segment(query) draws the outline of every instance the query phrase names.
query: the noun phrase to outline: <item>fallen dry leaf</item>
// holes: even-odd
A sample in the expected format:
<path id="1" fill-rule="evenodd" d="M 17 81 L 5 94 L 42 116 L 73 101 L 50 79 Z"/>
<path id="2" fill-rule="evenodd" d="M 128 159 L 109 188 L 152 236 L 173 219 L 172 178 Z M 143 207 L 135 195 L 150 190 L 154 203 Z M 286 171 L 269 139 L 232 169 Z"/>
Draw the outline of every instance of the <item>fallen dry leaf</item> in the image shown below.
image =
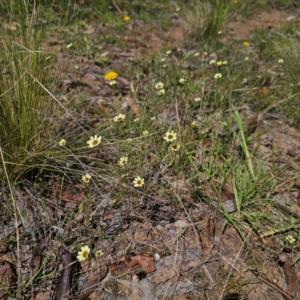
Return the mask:
<path id="1" fill-rule="evenodd" d="M 284 291 L 289 297 L 286 297 L 284 298 L 287 299 L 291 299 L 289 298 L 290 297 L 294 298 L 297 294 L 298 288 L 298 281 L 297 274 L 295 268 L 292 264 L 291 260 L 287 255 L 283 254 L 279 256 L 279 261 L 282 267 L 285 277 L 286 282 L 286 286 L 284 289 Z"/>
<path id="2" fill-rule="evenodd" d="M 35 275 L 38 271 L 40 267 L 41 261 L 41 257 L 40 255 L 36 255 L 34 258 L 32 265 L 31 275 L 32 277 L 35 276 Z"/>
<path id="3" fill-rule="evenodd" d="M 139 278 L 140 279 L 146 275 L 151 273 L 155 271 L 156 269 L 154 263 L 154 258 L 153 256 L 145 255 L 138 255 L 134 256 L 131 256 L 127 261 L 125 256 L 120 256 L 115 263 L 109 266 L 109 270 L 111 271 L 120 269 L 124 267 L 128 267 L 126 268 L 132 267 L 136 265 L 138 265 L 142 268 L 144 268 L 145 269 L 137 274 L 136 274 Z"/>
<path id="4" fill-rule="evenodd" d="M 97 273 L 91 276 L 91 277 L 87 283 L 86 287 L 80 292 L 78 296 L 78 300 L 83 300 L 87 298 L 98 286 L 99 283 L 104 279 L 108 272 L 107 267 L 104 267 L 101 271 L 100 273 Z"/>
<path id="5" fill-rule="evenodd" d="M 253 133 L 254 133 L 257 128 L 258 124 L 258 118 L 256 117 L 251 119 L 247 122 L 247 124 L 245 130 L 245 136 L 248 137 Z"/>
<path id="6" fill-rule="evenodd" d="M 121 86 L 122 90 L 122 94 L 124 95 L 128 95 L 128 94 L 130 87 L 130 82 L 124 78 L 119 76 L 116 79 L 116 80 Z"/>
<path id="7" fill-rule="evenodd" d="M 139 108 L 136 104 L 135 105 L 133 100 L 130 96 L 126 96 L 125 98 L 128 104 L 131 108 L 136 116 L 140 117 L 141 116 Z"/>
<path id="8" fill-rule="evenodd" d="M 260 95 L 267 96 L 269 92 L 269 88 L 267 86 L 263 86 L 260 90 L 257 91 L 257 94 Z"/>
<path id="9" fill-rule="evenodd" d="M 207 149 L 211 147 L 212 145 L 212 140 L 209 138 L 208 138 L 202 143 L 204 144 L 202 144 L 205 149 Z"/>
<path id="10" fill-rule="evenodd" d="M 64 191 L 63 191 L 57 186 L 56 186 L 52 196 L 52 203 L 56 205 L 56 198 L 58 197 L 62 200 L 66 202 L 66 207 L 71 209 L 78 205 L 78 203 L 82 201 L 83 200 L 85 196 L 84 187 L 82 184 L 72 184 Z"/>
<path id="11" fill-rule="evenodd" d="M 201 242 L 202 250 L 202 256 L 205 257 L 209 256 L 214 246 L 214 217 L 208 217 L 207 220 L 206 228 L 202 231 L 200 233 Z"/>
<path id="12" fill-rule="evenodd" d="M 116 262 L 108 266 L 103 268 L 100 273 L 93 274 L 87 283 L 86 288 L 79 293 L 78 299 L 83 300 L 87 298 L 97 287 L 100 282 L 102 281 L 109 271 L 113 271 L 118 270 L 124 268 L 130 268 L 138 264 L 141 268 L 145 269 L 137 274 L 134 274 L 133 278 L 137 281 L 156 270 L 154 263 L 154 260 L 159 260 L 159 255 L 155 254 L 157 255 L 152 256 L 146 255 L 138 255 L 132 256 L 128 259 L 124 256 L 119 257 Z"/>
<path id="13" fill-rule="evenodd" d="M 16 286 L 15 285 L 17 281 L 17 277 L 15 268 L 14 267 L 11 263 L 5 262 L 5 265 L 1 267 L 0 268 L 0 284 L 1 288 L 0 293 L 0 298 L 4 300 L 8 299 L 9 295 L 11 295 L 12 291 Z"/>

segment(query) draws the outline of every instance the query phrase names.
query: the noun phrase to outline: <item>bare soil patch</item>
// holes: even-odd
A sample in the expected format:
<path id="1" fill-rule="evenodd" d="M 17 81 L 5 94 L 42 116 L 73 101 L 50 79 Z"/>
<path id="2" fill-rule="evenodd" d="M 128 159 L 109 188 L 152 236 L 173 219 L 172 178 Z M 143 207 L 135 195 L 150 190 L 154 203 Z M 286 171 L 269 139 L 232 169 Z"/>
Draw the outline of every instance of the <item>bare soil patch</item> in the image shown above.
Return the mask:
<path id="1" fill-rule="evenodd" d="M 255 14 L 249 18 L 245 18 L 241 16 L 238 16 L 236 21 L 229 23 L 229 28 L 232 34 L 236 36 L 238 40 L 244 40 L 248 38 L 249 34 L 252 30 L 261 28 L 272 29 L 277 29 L 283 26 L 287 22 L 297 22 L 297 16 L 293 13 L 282 10 L 272 10 L 269 12 L 262 12 Z"/>

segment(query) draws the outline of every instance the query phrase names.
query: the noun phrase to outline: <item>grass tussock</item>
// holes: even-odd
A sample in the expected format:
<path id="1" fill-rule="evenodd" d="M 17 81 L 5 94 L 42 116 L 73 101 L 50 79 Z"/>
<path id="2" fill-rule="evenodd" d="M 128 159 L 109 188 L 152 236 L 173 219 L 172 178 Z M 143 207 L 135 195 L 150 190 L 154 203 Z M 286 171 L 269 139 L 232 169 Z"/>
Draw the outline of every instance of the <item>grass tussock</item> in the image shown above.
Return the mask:
<path id="1" fill-rule="evenodd" d="M 184 14 L 184 18 L 182 20 L 182 24 L 185 29 L 191 38 L 196 42 L 200 42 L 206 38 L 213 38 L 217 36 L 221 31 L 227 21 L 232 4 L 227 1 L 221 0 L 215 0 L 213 1 L 202 1 L 194 2 L 192 6 L 187 8 Z"/>
<path id="2" fill-rule="evenodd" d="M 4 162 L 8 171 L 10 179 L 14 181 L 18 180 L 29 171 L 45 163 L 47 154 L 50 150 L 57 126 L 57 122 L 55 122 L 56 111 L 56 104 L 42 87 L 43 84 L 52 90 L 54 82 L 49 69 L 49 64 L 47 60 L 47 53 L 40 51 L 38 34 L 34 34 L 33 30 L 29 28 L 25 31 L 19 27 L 25 25 L 19 23 L 17 27 L 12 29 L 6 26 L 2 26 L 1 30 L 0 51 L 2 70 L 0 77 L 1 82 L 0 93 L 0 142 L 2 151 L 4 155 Z M 3 168 L 1 168 L 1 176 L 3 179 Z"/>

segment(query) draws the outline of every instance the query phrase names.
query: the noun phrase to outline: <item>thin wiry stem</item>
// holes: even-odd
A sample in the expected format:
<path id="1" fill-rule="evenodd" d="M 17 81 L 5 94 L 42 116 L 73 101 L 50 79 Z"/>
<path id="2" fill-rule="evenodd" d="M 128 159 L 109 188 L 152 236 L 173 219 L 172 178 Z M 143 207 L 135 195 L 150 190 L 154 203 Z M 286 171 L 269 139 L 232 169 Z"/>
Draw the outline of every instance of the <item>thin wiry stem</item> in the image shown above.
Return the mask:
<path id="1" fill-rule="evenodd" d="M 22 215 L 17 207 L 16 200 L 11 186 L 10 181 L 5 164 L 2 148 L 0 146 L 0 151 L 1 159 L 3 166 L 3 167 L 7 181 L 11 195 L 14 212 L 15 222 L 16 235 L 17 249 L 16 248 L 17 254 L 17 265 L 18 287 L 21 280 L 21 270 L 20 251 L 20 240 L 19 235 L 18 226 L 17 209 L 22 221 L 23 225 L 24 223 L 22 216 Z"/>

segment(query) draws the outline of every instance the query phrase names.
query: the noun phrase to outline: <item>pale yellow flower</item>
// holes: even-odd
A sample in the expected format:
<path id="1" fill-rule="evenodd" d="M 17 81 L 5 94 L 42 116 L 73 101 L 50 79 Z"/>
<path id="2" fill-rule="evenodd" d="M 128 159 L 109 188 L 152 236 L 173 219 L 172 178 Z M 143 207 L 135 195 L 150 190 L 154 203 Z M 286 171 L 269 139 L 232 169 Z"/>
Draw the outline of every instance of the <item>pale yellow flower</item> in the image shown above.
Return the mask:
<path id="1" fill-rule="evenodd" d="M 87 143 L 89 146 L 89 148 L 93 148 L 97 146 L 101 143 L 101 136 L 98 137 L 96 134 L 93 138 L 93 136 L 90 137 L 90 140 L 87 141 Z"/>
<path id="2" fill-rule="evenodd" d="M 162 82 L 159 82 L 155 84 L 155 88 L 161 90 L 159 89 L 163 89 L 164 85 Z"/>
<path id="3" fill-rule="evenodd" d="M 222 74 L 220 73 L 216 73 L 214 76 L 215 79 L 218 79 L 222 77 Z"/>
<path id="4" fill-rule="evenodd" d="M 216 64 L 216 60 L 212 60 L 208 63 L 211 65 L 212 65 Z"/>
<path id="5" fill-rule="evenodd" d="M 77 258 L 79 262 L 85 261 L 88 257 L 90 253 L 91 250 L 90 249 L 87 245 L 82 247 L 81 246 L 81 251 L 78 252 Z"/>
<path id="6" fill-rule="evenodd" d="M 192 127 L 194 128 L 198 126 L 197 125 L 196 121 L 192 121 L 191 126 Z"/>
<path id="7" fill-rule="evenodd" d="M 66 144 L 66 140 L 65 139 L 61 139 L 58 144 L 60 145 L 58 146 L 65 146 Z"/>
<path id="8" fill-rule="evenodd" d="M 144 131 L 143 132 L 144 137 L 145 136 L 149 134 L 150 133 L 146 130 Z"/>
<path id="9" fill-rule="evenodd" d="M 167 50 L 169 51 L 166 51 L 166 55 L 170 55 L 172 51 L 171 50 Z"/>
<path id="10" fill-rule="evenodd" d="M 130 137 L 127 141 L 128 143 L 132 143 L 133 141 L 132 137 L 131 139 Z"/>
<path id="11" fill-rule="evenodd" d="M 222 31 L 218 31 L 218 35 L 222 34 Z"/>
<path id="12" fill-rule="evenodd" d="M 151 121 L 156 121 L 156 117 L 154 116 L 155 117 L 151 117 Z"/>
<path id="13" fill-rule="evenodd" d="M 144 179 L 139 176 L 135 178 L 133 182 L 135 188 L 136 187 L 142 187 L 144 184 Z"/>
<path id="14" fill-rule="evenodd" d="M 180 144 L 179 144 L 175 143 L 177 144 L 172 144 L 170 147 L 172 151 L 178 151 L 180 148 Z"/>
<path id="15" fill-rule="evenodd" d="M 278 64 L 281 64 L 285 61 L 283 59 L 278 59 Z"/>
<path id="16" fill-rule="evenodd" d="M 121 157 L 119 160 L 118 164 L 123 167 L 123 166 L 127 165 L 128 161 L 128 157 Z"/>
<path id="17" fill-rule="evenodd" d="M 187 81 L 183 78 L 180 78 L 179 81 L 179 83 L 184 84 L 185 81 Z"/>
<path id="18" fill-rule="evenodd" d="M 165 134 L 164 139 L 168 142 L 172 142 L 176 140 L 176 133 L 173 131 L 167 131 Z"/>
<path id="19" fill-rule="evenodd" d="M 113 80 L 117 78 L 118 77 L 118 73 L 114 72 L 115 71 L 111 71 L 109 72 L 104 75 L 104 79 L 107 80 Z"/>
<path id="20" fill-rule="evenodd" d="M 111 86 L 116 85 L 116 81 L 115 80 L 111 80 L 109 83 Z"/>
<path id="21" fill-rule="evenodd" d="M 227 65 L 228 63 L 226 60 L 222 62 L 223 65 Z"/>
<path id="22" fill-rule="evenodd" d="M 97 250 L 96 253 L 96 258 L 100 258 L 103 254 L 103 251 L 101 250 Z"/>
<path id="23" fill-rule="evenodd" d="M 284 240 L 285 240 L 285 242 L 291 245 L 295 243 L 296 239 L 291 235 L 287 235 L 289 236 L 286 236 Z"/>
<path id="24" fill-rule="evenodd" d="M 166 58 L 164 56 L 162 59 L 161 57 L 161 62 L 165 62 Z"/>
<path id="25" fill-rule="evenodd" d="M 207 56 L 208 54 L 208 53 L 204 51 L 202 54 L 203 56 Z"/>
<path id="26" fill-rule="evenodd" d="M 222 61 L 218 61 L 216 64 L 218 65 L 216 66 L 222 66 L 223 62 L 222 64 Z"/>
<path id="27" fill-rule="evenodd" d="M 120 114 L 114 117 L 114 122 L 121 122 L 125 119 L 125 115 L 124 114 Z"/>
<path id="28" fill-rule="evenodd" d="M 248 61 L 249 59 L 249 57 L 245 57 L 245 61 Z"/>
<path id="29" fill-rule="evenodd" d="M 197 52 L 193 55 L 196 57 L 197 57 L 201 54 L 198 52 Z"/>
<path id="30" fill-rule="evenodd" d="M 164 89 L 160 89 L 157 93 L 158 95 L 162 95 L 165 94 L 165 90 Z"/>
<path id="31" fill-rule="evenodd" d="M 140 119 L 138 118 L 136 118 L 132 121 L 136 123 L 140 121 Z"/>
<path id="32" fill-rule="evenodd" d="M 195 102 L 200 102 L 201 100 L 201 98 L 199 97 L 197 97 L 195 98 L 194 99 Z"/>
<path id="33" fill-rule="evenodd" d="M 89 175 L 88 173 L 82 176 L 82 181 L 85 183 L 89 183 L 90 179 L 91 179 L 91 175 Z"/>

